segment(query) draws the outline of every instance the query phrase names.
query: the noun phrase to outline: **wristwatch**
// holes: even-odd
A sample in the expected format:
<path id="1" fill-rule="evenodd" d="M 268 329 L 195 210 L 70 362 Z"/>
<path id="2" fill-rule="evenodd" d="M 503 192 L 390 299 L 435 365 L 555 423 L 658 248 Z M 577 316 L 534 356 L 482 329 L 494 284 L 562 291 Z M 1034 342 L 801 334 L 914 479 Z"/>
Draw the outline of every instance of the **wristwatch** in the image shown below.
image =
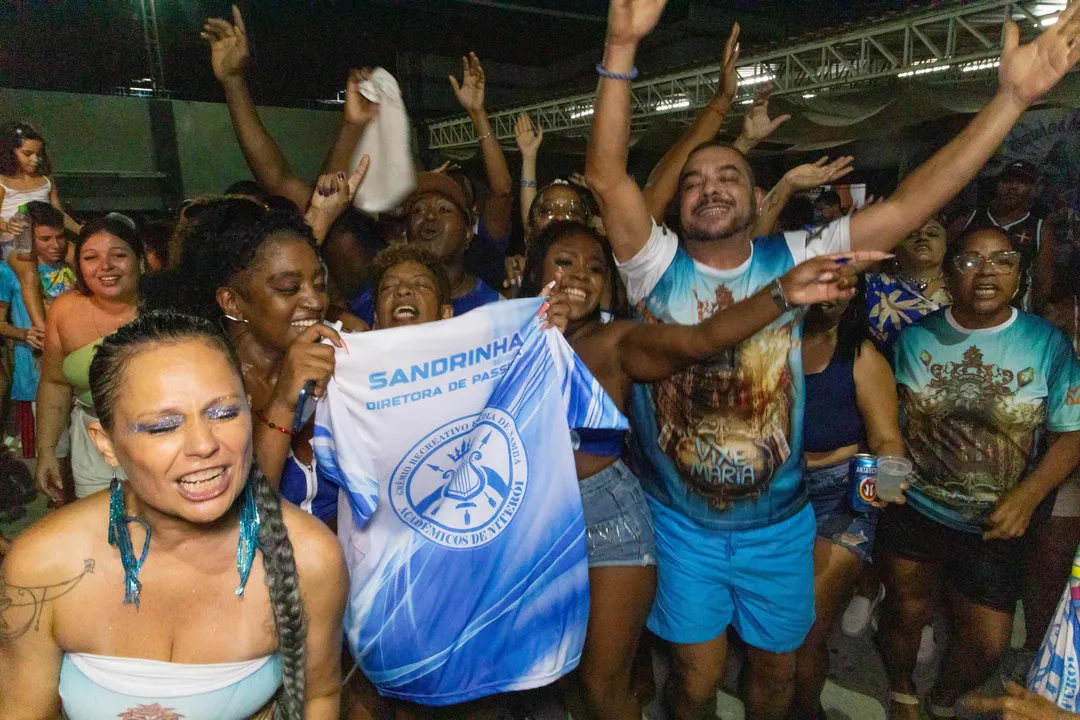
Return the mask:
<path id="1" fill-rule="evenodd" d="M 782 311 L 791 311 L 793 307 L 788 300 L 783 290 L 780 278 L 778 277 L 773 280 L 768 286 L 770 295 L 772 299 Z"/>

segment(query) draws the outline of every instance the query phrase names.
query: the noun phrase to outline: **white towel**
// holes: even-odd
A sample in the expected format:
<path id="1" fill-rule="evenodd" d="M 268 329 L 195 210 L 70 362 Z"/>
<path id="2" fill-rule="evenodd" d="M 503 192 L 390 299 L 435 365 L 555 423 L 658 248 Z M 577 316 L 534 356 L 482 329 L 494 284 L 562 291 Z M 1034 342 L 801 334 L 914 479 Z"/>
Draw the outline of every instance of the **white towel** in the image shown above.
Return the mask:
<path id="1" fill-rule="evenodd" d="M 375 69 L 369 79 L 361 84 L 360 91 L 369 101 L 378 103 L 380 109 L 366 128 L 351 158 L 350 173 L 354 171 L 365 154 L 370 156 L 369 170 L 353 201 L 354 206 L 367 213 L 385 212 L 396 208 L 415 187 L 415 169 L 411 153 L 409 121 L 397 81 L 390 73 L 381 67 Z"/>

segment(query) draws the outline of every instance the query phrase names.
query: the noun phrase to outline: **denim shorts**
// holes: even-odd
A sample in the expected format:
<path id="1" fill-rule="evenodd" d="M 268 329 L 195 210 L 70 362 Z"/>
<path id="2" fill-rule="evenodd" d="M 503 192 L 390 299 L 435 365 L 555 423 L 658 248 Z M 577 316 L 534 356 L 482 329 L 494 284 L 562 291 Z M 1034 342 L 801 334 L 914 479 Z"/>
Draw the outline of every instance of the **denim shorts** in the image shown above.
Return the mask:
<path id="1" fill-rule="evenodd" d="M 624 566 L 644 566 L 656 564 L 656 550 L 653 521 L 638 479 L 622 461 L 618 460 L 613 465 L 579 482 L 586 528 L 588 561 L 589 567 Z"/>
<path id="2" fill-rule="evenodd" d="M 879 512 L 875 507 L 864 513 L 850 510 L 848 497 L 850 477 L 850 462 L 846 460 L 835 465 L 804 469 L 804 479 L 817 522 L 817 536 L 850 550 L 862 561 L 870 563 Z"/>

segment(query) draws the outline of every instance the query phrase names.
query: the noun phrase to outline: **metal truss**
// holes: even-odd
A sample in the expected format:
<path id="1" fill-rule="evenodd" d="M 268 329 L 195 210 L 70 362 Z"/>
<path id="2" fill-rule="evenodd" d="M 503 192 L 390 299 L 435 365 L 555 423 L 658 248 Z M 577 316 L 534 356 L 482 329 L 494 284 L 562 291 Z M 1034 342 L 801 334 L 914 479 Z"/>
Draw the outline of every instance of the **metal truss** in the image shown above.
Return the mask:
<path id="1" fill-rule="evenodd" d="M 756 87 L 767 82 L 774 86 L 774 96 L 799 95 L 807 99 L 827 90 L 892 77 L 954 82 L 997 67 L 1004 22 L 1009 18 L 1020 24 L 1022 41 L 1032 38 L 1065 8 L 1064 0 L 980 0 L 968 3 L 955 3 L 849 31 L 842 34 L 746 58 L 739 62 L 740 85 L 733 110 L 749 104 Z M 721 67 L 720 63 L 634 83 L 631 96 L 634 128 L 642 128 L 652 117 L 665 116 L 684 121 L 714 96 Z M 489 121 L 498 140 L 513 140 L 516 116 L 524 111 L 549 134 L 582 136 L 591 124 L 594 96 L 591 92 L 492 113 Z M 429 146 L 435 150 L 473 145 L 477 141 L 468 116 L 428 123 Z"/>

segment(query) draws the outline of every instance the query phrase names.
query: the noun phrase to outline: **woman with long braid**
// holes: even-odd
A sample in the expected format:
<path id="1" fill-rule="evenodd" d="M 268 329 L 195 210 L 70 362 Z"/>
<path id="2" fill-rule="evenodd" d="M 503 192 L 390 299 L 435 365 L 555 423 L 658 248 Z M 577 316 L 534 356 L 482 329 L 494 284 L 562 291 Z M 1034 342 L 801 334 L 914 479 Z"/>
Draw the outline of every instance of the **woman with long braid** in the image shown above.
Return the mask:
<path id="1" fill-rule="evenodd" d="M 91 426 L 92 437 L 107 463 L 125 471 L 127 480 L 51 514 L 17 539 L 0 576 L 0 718 L 22 720 L 56 717 L 59 699 L 69 720 L 115 717 L 141 720 L 279 718 L 287 720 L 320 720 L 338 718 L 342 613 L 346 597 L 347 573 L 339 543 L 319 520 L 289 504 L 282 504 L 253 460 L 251 413 L 237 359 L 222 335 L 210 322 L 172 313 L 148 313 L 104 339 L 90 367 L 90 382 L 99 421 Z"/>

